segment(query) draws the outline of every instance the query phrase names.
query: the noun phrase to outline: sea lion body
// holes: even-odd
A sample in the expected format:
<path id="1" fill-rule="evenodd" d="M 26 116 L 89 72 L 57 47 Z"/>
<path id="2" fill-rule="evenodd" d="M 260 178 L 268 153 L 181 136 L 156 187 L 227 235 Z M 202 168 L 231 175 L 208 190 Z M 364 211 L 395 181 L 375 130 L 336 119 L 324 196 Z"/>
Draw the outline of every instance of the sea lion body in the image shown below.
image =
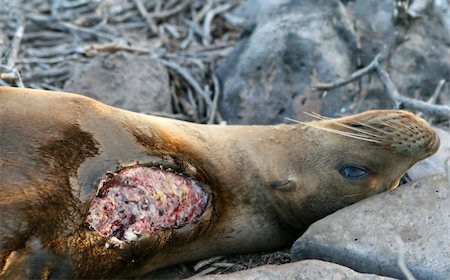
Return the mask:
<path id="1" fill-rule="evenodd" d="M 139 114 L 111 107 L 85 97 L 74 94 L 0 87 L 0 237 L 1 277 L 41 274 L 45 277 L 77 277 L 82 278 L 139 276 L 165 266 L 215 255 L 252 252 L 275 249 L 289 244 L 313 222 L 341 208 L 379 192 L 396 187 L 402 175 L 416 162 L 434 153 L 439 145 L 438 135 L 422 120 L 404 111 L 374 111 L 335 120 L 322 120 L 306 124 L 261 126 L 237 126 L 203 125 Z M 94 198 L 99 197 L 99 182 L 116 178 L 125 168 L 160 166 L 173 169 L 185 178 L 191 178 L 200 184 L 207 201 L 199 218 L 183 226 L 141 233 L 137 239 L 116 242 L 113 238 L 101 234 L 86 221 L 92 210 Z M 350 163 L 367 168 L 368 173 L 357 179 L 344 178 L 342 174 L 351 175 L 359 170 L 345 167 Z"/>

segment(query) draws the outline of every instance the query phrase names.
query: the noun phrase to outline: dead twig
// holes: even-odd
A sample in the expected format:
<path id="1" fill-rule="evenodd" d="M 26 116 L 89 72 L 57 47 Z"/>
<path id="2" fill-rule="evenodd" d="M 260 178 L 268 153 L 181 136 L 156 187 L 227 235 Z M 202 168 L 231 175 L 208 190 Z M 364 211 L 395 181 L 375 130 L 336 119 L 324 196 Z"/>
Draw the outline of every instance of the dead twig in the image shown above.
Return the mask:
<path id="1" fill-rule="evenodd" d="M 362 69 L 355 72 L 347 78 L 338 80 L 334 82 L 325 84 L 319 84 L 315 86 L 317 89 L 326 90 L 342 86 L 361 78 L 372 71 L 376 71 L 378 77 L 390 99 L 394 102 L 394 106 L 396 109 L 401 108 L 407 108 L 417 110 L 432 115 L 450 118 L 450 106 L 430 104 L 424 101 L 402 96 L 396 88 L 389 75 L 380 63 L 382 56 L 378 54 L 371 63 Z"/>
<path id="2" fill-rule="evenodd" d="M 314 86 L 316 89 L 323 90 L 329 90 L 335 88 L 340 87 L 347 84 L 359 79 L 374 70 L 375 66 L 375 64 L 382 60 L 383 59 L 379 53 L 373 60 L 370 64 L 363 68 L 354 72 L 348 77 L 343 79 L 339 79 L 333 82 L 329 83 L 320 83 Z"/>
<path id="3" fill-rule="evenodd" d="M 134 0 L 134 2 L 139 12 L 144 19 L 147 23 L 152 33 L 158 33 L 158 28 L 151 16 L 149 14 L 142 1 L 140 0 Z"/>
<path id="4" fill-rule="evenodd" d="M 8 58 L 6 63 L 8 67 L 14 67 L 20 47 L 20 44 L 22 40 L 24 33 L 25 28 L 23 24 L 23 21 L 19 19 L 18 21 L 17 19 L 18 25 L 18 26 L 13 38 L 11 45 L 11 50 Z"/>
<path id="5" fill-rule="evenodd" d="M 211 265 L 211 266 L 221 268 L 230 268 L 236 266 L 236 264 L 235 263 L 223 262 L 216 262 Z"/>
<path id="6" fill-rule="evenodd" d="M 415 280 L 415 278 L 412 274 L 410 270 L 408 268 L 405 262 L 405 251 L 404 244 L 399 235 L 396 234 L 395 237 L 398 249 L 398 255 L 397 262 L 402 272 L 408 280 Z"/>
<path id="7" fill-rule="evenodd" d="M 379 78 L 385 89 L 385 91 L 389 96 L 395 103 L 397 108 L 404 108 L 415 109 L 421 111 L 421 112 L 443 117 L 450 118 L 450 106 L 430 104 L 426 102 L 406 97 L 400 95 L 388 74 L 377 61 L 374 66 L 377 72 Z"/>
<path id="8" fill-rule="evenodd" d="M 202 88 L 200 85 L 188 70 L 173 62 L 165 60 L 161 60 L 163 64 L 167 66 L 169 68 L 177 72 L 190 86 L 194 89 L 196 93 L 200 95 L 208 106 L 210 108 L 214 107 L 213 106 L 211 99 Z M 208 119 L 210 115 L 211 114 L 210 109 L 208 113 L 207 114 Z"/>
<path id="9" fill-rule="evenodd" d="M 214 96 L 212 104 L 211 113 L 210 117 L 208 121 L 208 124 L 213 124 L 215 119 L 217 119 L 217 122 L 220 123 L 223 121 L 222 117 L 221 117 L 219 112 L 217 110 L 219 97 L 220 95 L 220 87 L 218 79 L 214 73 L 212 76 L 212 78 L 214 86 Z"/>
<path id="10" fill-rule="evenodd" d="M 115 37 L 112 35 L 107 34 L 103 32 L 101 32 L 92 28 L 89 28 L 78 26 L 69 22 L 61 21 L 60 20 L 57 24 L 62 27 L 70 31 L 72 31 L 96 36 L 96 37 L 104 39 L 108 41 L 115 41 Z"/>
<path id="11" fill-rule="evenodd" d="M 192 278 L 194 278 L 206 275 L 211 273 L 219 269 L 219 267 L 216 267 L 212 266 L 198 273 L 193 275 Z"/>
<path id="12" fill-rule="evenodd" d="M 225 257 L 221 256 L 217 256 L 204 260 L 203 260 L 197 263 L 194 267 L 194 271 L 197 271 L 206 266 L 211 264 L 215 262 L 223 259 Z"/>
<path id="13" fill-rule="evenodd" d="M 72 69 L 68 66 L 65 67 L 52 69 L 40 69 L 39 71 L 31 72 L 25 72 L 22 77 L 26 80 L 33 80 L 42 78 L 53 77 L 57 77 L 61 76 L 66 75 L 72 72 Z"/>
<path id="14" fill-rule="evenodd" d="M 446 83 L 446 80 L 442 79 L 441 79 L 438 84 L 433 94 L 427 101 L 427 103 L 434 104 L 435 104 L 440 95 L 441 94 L 444 87 Z"/>
<path id="15" fill-rule="evenodd" d="M 163 19 L 174 15 L 182 11 L 190 5 L 192 0 L 184 0 L 186 1 L 181 1 L 181 3 L 177 6 L 171 9 L 153 12 L 148 14 L 148 17 L 153 19 Z"/>
<path id="16" fill-rule="evenodd" d="M 9 82 L 15 82 L 18 87 L 24 88 L 26 86 L 24 86 L 22 78 L 19 71 L 16 68 L 8 66 L 9 65 L 0 65 L 0 80 L 1 80 Z"/>
<path id="17" fill-rule="evenodd" d="M 211 34 L 210 36 L 211 28 L 211 24 L 213 20 L 216 15 L 227 11 L 231 9 L 234 6 L 228 3 L 223 5 L 222 5 L 215 8 L 207 12 L 203 25 L 203 31 L 204 35 L 203 40 L 203 44 L 204 46 L 208 46 L 211 40 Z"/>
<path id="18" fill-rule="evenodd" d="M 140 48 L 136 47 L 128 46 L 116 43 L 107 43 L 103 44 L 98 44 L 88 45 L 83 47 L 85 54 L 84 52 L 85 55 L 90 56 L 94 55 L 98 52 L 109 52 L 113 53 L 119 51 L 126 51 L 140 53 L 149 53 L 149 50 L 147 49 Z"/>

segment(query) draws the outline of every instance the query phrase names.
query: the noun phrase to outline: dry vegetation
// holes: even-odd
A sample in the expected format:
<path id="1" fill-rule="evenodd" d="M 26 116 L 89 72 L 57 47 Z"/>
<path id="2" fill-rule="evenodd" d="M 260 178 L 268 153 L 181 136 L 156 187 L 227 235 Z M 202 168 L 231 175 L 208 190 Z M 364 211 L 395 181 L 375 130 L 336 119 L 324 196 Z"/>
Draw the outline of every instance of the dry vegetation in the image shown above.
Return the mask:
<path id="1" fill-rule="evenodd" d="M 175 116 L 197 122 L 210 123 L 223 121 L 216 109 L 220 91 L 217 79 L 214 74 L 215 64 L 231 50 L 238 38 L 243 20 L 235 17 L 228 12 L 239 4 L 242 0 L 157 0 L 153 1 L 133 0 L 107 0 L 101 1 L 75 0 L 48 0 L 14 1 L 0 0 L 0 85 L 13 85 L 40 89 L 61 90 L 65 82 L 72 77 L 75 69 L 100 52 L 115 52 L 121 50 L 148 55 L 163 62 L 170 71 L 172 96 Z"/>

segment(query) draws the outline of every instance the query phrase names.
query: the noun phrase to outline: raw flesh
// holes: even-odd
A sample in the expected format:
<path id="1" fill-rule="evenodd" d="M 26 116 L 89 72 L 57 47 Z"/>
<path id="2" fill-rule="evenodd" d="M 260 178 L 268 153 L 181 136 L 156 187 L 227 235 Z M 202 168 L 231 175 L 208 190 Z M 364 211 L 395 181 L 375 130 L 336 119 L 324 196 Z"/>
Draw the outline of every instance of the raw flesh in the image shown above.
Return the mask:
<path id="1" fill-rule="evenodd" d="M 128 241 L 137 239 L 143 233 L 166 229 L 176 229 L 188 224 L 197 222 L 204 210 L 208 201 L 208 194 L 202 190 L 198 182 L 191 178 L 170 169 L 165 169 L 161 167 L 151 167 L 139 166 L 125 168 L 117 173 L 100 187 L 98 194 L 92 201 L 86 221 L 89 225 L 105 237 L 116 238 L 121 241 Z"/>

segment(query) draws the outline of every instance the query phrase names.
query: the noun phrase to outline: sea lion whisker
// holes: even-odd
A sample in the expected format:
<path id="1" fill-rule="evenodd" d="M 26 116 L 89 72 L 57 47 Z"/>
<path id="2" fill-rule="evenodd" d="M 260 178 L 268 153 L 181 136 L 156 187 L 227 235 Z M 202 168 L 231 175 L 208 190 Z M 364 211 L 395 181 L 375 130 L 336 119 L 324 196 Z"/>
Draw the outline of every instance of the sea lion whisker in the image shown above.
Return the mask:
<path id="1" fill-rule="evenodd" d="M 407 123 L 401 121 L 397 119 L 395 119 L 391 121 L 395 123 L 399 126 L 396 128 L 400 128 L 401 127 L 404 131 L 405 129 L 409 132 L 414 134 L 418 132 L 413 128 L 415 127 L 409 124 L 412 122 L 408 121 Z"/>
<path id="2" fill-rule="evenodd" d="M 371 125 L 360 121 L 354 120 L 352 120 L 352 123 L 356 123 L 357 124 L 371 129 L 380 132 L 384 134 L 388 134 L 388 132 L 384 130 Z M 320 120 L 333 120 L 333 118 L 323 116 L 317 113 L 315 113 L 303 112 L 307 115 Z M 346 128 L 354 130 L 363 133 L 367 134 L 374 137 L 379 138 L 384 137 L 379 135 L 371 133 L 365 130 L 361 130 L 354 127 L 350 125 L 347 125 Z M 346 124 L 337 123 L 340 125 L 344 125 Z M 398 124 L 401 125 L 401 123 Z"/>
<path id="3" fill-rule="evenodd" d="M 395 128 L 398 128 L 399 126 L 403 126 L 403 124 L 397 120 L 395 119 L 390 119 L 392 120 L 387 120 L 384 122 L 391 124 L 395 126 Z"/>
<path id="4" fill-rule="evenodd" d="M 358 132 L 362 134 L 365 134 L 365 136 L 370 136 L 378 138 L 380 138 L 380 136 L 373 133 L 371 133 L 365 130 L 350 126 L 350 125 L 345 124 L 337 122 L 335 124 L 339 125 L 351 130 Z"/>
<path id="5" fill-rule="evenodd" d="M 287 117 L 284 117 L 285 120 L 293 122 L 293 123 L 302 124 L 303 122 Z"/>
<path id="6" fill-rule="evenodd" d="M 370 136 L 378 138 L 380 138 L 380 136 L 369 132 L 362 129 L 357 128 L 343 123 L 337 122 L 332 122 L 338 125 L 346 128 L 360 133 L 365 134 L 365 136 Z M 333 121 L 334 119 L 332 118 L 323 116 L 319 114 L 315 113 L 304 112 L 304 114 L 310 116 L 319 120 L 329 120 Z"/>
<path id="7" fill-rule="evenodd" d="M 396 129 L 398 128 L 398 124 L 393 123 L 393 122 L 388 120 L 384 120 L 382 123 L 384 126 L 389 127 L 395 130 Z"/>
<path id="8" fill-rule="evenodd" d="M 355 124 L 361 125 L 374 130 L 385 134 L 388 133 L 385 130 L 381 129 L 366 123 L 355 120 L 352 120 L 352 122 L 357 123 Z"/>
<path id="9" fill-rule="evenodd" d="M 371 138 L 365 137 L 364 136 L 364 135 L 355 134 L 355 133 L 341 131 L 339 130 L 327 129 L 320 127 L 318 127 L 318 128 L 338 134 L 344 136 L 355 139 L 357 139 L 370 142 L 381 143 L 381 142 Z"/>
<path id="10" fill-rule="evenodd" d="M 312 113 L 306 112 L 302 112 L 305 114 L 316 119 L 321 120 L 331 120 L 332 118 L 320 115 L 320 114 L 314 112 Z"/>
<path id="11" fill-rule="evenodd" d="M 345 136 L 351 138 L 365 141 L 369 142 L 378 143 L 383 143 L 380 141 L 375 139 L 364 137 L 364 136 L 353 133 L 345 132 L 337 130 L 335 130 L 334 133 Z"/>
<path id="12" fill-rule="evenodd" d="M 373 139 L 364 137 L 361 135 L 353 133 L 341 131 L 314 125 L 309 123 L 303 122 L 298 122 L 304 125 L 320 129 L 326 131 L 330 132 L 344 136 L 355 139 L 370 142 L 377 143 L 381 143 L 383 142 L 375 139 Z"/>

